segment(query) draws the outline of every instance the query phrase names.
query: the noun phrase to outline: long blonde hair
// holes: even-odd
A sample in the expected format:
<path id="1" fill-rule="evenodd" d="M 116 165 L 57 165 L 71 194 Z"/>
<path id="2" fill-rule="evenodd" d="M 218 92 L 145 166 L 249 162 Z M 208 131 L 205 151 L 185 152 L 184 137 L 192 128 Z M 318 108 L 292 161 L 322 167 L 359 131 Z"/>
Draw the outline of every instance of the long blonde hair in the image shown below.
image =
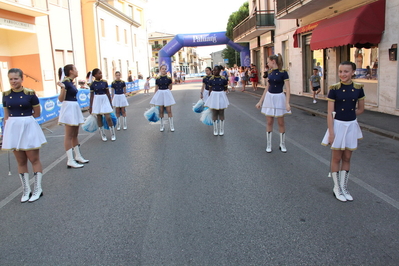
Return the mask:
<path id="1" fill-rule="evenodd" d="M 279 52 L 277 55 L 273 55 L 269 56 L 269 59 L 275 61 L 277 65 L 279 70 L 282 70 L 283 66 L 283 59 L 281 54 Z"/>

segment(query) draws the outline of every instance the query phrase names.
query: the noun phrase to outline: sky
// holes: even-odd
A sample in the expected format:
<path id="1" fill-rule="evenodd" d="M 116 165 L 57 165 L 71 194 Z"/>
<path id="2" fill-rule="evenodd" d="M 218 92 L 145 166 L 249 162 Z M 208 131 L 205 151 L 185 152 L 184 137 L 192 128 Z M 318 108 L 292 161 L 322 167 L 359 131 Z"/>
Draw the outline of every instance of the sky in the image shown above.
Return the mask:
<path id="1" fill-rule="evenodd" d="M 149 32 L 163 32 L 173 34 L 190 34 L 225 31 L 228 19 L 231 14 L 239 9 L 247 0 L 148 0 L 147 23 Z M 225 49 L 225 44 L 216 46 L 198 47 L 197 52 L 203 57 L 208 57 L 211 52 L 219 51 Z"/>

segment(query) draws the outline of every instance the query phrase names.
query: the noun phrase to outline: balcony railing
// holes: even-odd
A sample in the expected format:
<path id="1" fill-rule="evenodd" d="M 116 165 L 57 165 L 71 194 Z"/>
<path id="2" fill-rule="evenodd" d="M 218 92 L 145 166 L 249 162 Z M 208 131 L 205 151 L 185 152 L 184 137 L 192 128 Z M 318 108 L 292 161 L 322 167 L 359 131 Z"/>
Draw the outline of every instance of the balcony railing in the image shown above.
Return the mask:
<path id="1" fill-rule="evenodd" d="M 3 0 L 1 1 L 0 2 L 0 9 L 3 9 L 35 17 L 47 15 L 47 0 Z"/>
<path id="2" fill-rule="evenodd" d="M 275 26 L 274 19 L 274 10 L 266 10 L 262 11 L 256 11 L 256 13 L 248 17 L 239 24 L 233 29 L 233 38 L 235 39 L 249 32 L 261 27 L 273 27 Z"/>
<path id="3" fill-rule="evenodd" d="M 291 7 L 296 5 L 297 4 L 303 2 L 300 0 L 277 0 L 276 3 L 277 10 L 277 14 L 279 14 L 284 11 L 285 11 Z"/>

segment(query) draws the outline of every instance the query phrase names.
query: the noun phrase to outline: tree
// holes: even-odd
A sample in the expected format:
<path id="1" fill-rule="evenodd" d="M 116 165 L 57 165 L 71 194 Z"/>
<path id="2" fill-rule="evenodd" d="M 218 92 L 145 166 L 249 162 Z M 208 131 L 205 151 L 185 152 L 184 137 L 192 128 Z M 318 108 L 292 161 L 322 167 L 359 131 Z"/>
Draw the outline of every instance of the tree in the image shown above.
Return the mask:
<path id="1" fill-rule="evenodd" d="M 239 10 L 234 12 L 231 14 L 227 23 L 226 30 L 226 36 L 232 40 L 233 40 L 233 29 L 240 23 L 249 16 L 249 6 L 248 2 L 245 2 L 239 9 Z M 229 61 L 229 65 L 231 66 L 240 62 L 240 57 L 239 53 L 229 46 L 222 51 L 222 55 L 224 59 L 228 59 Z"/>

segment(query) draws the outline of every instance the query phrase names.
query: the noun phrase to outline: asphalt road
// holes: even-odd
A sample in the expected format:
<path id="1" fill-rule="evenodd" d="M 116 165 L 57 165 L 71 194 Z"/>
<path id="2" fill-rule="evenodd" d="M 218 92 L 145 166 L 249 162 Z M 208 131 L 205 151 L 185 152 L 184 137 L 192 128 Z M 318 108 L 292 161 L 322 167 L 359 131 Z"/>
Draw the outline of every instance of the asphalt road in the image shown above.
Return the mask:
<path id="1" fill-rule="evenodd" d="M 277 124 L 273 138 L 273 153 L 266 154 L 265 117 L 254 107 L 259 98 L 245 93 L 237 92 L 228 94 L 231 105 L 226 111 L 225 136 L 213 136 L 212 127 L 203 125 L 191 108 L 198 99 L 200 83 L 174 86 L 173 93 L 177 103 L 173 108 L 176 132 L 171 133 L 167 124 L 165 132 L 159 132 L 159 124 L 149 124 L 143 116 L 151 97 L 140 94 L 129 99 L 128 116 L 128 130 L 117 132 L 117 141 L 102 142 L 98 133 L 90 134 L 81 131 L 82 153 L 91 162 L 82 169 L 67 169 L 63 146 L 63 128 L 55 125 L 49 127 L 53 132 L 44 131 L 49 143 L 40 151 L 45 172 L 43 179 L 44 196 L 38 202 L 20 204 L 20 182 L 17 176 L 15 159 L 11 156 L 12 176 L 8 176 L 7 152 L 0 152 L 0 265 L 399 265 L 399 142 L 366 131 L 352 162 L 352 176 L 348 186 L 355 200 L 350 203 L 341 203 L 334 198 L 332 191 L 332 180 L 327 177 L 331 150 L 319 144 L 326 130 L 326 120 L 296 109 L 286 120 L 288 153 L 284 154 L 278 150 Z"/>

